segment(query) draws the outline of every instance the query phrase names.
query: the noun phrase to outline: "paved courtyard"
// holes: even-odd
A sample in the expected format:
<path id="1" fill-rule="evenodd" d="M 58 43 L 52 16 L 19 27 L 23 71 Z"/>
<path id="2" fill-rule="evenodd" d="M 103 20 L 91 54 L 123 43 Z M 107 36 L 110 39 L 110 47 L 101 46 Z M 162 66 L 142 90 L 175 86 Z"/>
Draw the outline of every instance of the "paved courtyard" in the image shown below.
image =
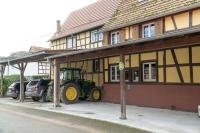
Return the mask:
<path id="1" fill-rule="evenodd" d="M 63 106 L 59 108 L 53 108 L 53 104 L 52 103 L 48 103 L 32 102 L 31 100 L 27 100 L 23 103 L 19 103 L 18 101 L 8 98 L 1 98 L 0 103 L 12 105 L 16 106 L 20 106 L 29 108 L 43 110 L 60 113 L 74 115 L 76 116 L 88 118 L 120 124 L 149 131 L 151 132 L 164 133 L 199 133 L 200 131 L 200 119 L 196 113 L 178 111 L 174 111 L 165 109 L 161 109 L 149 108 L 133 106 L 127 106 L 127 120 L 121 120 L 119 119 L 120 115 L 120 105 L 118 104 L 104 103 L 100 102 L 96 103 L 92 102 L 80 102 L 76 104 L 68 105 L 60 104 Z"/>

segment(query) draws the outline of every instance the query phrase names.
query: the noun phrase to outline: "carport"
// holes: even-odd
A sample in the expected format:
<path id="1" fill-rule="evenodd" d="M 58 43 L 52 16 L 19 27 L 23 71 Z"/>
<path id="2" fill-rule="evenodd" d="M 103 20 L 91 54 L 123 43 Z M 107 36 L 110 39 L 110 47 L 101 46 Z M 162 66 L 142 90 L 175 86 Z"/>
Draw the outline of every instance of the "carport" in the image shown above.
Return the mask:
<path id="1" fill-rule="evenodd" d="M 58 54 L 69 51 L 71 50 L 42 50 L 44 51 L 34 52 L 18 52 L 15 54 L 11 54 L 13 55 L 6 57 L 8 58 L 2 59 L 0 60 L 1 76 L 3 80 L 4 70 L 5 72 L 5 67 L 9 65 L 19 70 L 20 72 L 20 102 L 23 102 L 24 100 L 24 74 L 26 67 L 28 63 L 35 62 L 46 61 L 46 59 L 49 55 L 50 56 Z M 3 82 L 1 85 L 1 90 L 2 88 Z"/>
<path id="2" fill-rule="evenodd" d="M 83 50 L 75 51 L 70 52 L 56 55 L 47 57 L 48 60 L 53 63 L 54 67 L 54 92 L 57 92 L 55 93 L 54 94 L 54 107 L 60 107 L 60 88 L 59 90 L 60 82 L 59 83 L 60 66 L 61 62 L 65 62 L 66 59 L 68 62 L 75 61 L 82 59 L 88 59 L 104 57 L 108 56 L 120 55 L 120 60 L 119 64 L 120 70 L 120 95 L 121 111 L 121 115 L 120 119 L 124 120 L 127 119 L 126 116 L 126 102 L 125 97 L 126 94 L 125 71 L 124 67 L 125 63 L 125 55 L 129 49 L 128 50 L 125 46 L 127 45 L 121 45 L 123 46 L 116 45 L 118 46 L 106 46 L 98 48 L 92 49 L 87 49 Z M 121 50 L 124 49 L 126 50 Z"/>

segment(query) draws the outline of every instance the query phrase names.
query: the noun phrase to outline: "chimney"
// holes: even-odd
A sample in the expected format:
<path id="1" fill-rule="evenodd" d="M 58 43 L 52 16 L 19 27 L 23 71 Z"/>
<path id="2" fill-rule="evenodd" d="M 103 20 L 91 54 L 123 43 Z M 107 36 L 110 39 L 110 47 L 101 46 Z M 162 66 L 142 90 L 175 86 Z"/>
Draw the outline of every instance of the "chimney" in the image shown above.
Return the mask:
<path id="1" fill-rule="evenodd" d="M 57 20 L 57 32 L 58 34 L 61 30 L 61 27 L 60 20 Z"/>

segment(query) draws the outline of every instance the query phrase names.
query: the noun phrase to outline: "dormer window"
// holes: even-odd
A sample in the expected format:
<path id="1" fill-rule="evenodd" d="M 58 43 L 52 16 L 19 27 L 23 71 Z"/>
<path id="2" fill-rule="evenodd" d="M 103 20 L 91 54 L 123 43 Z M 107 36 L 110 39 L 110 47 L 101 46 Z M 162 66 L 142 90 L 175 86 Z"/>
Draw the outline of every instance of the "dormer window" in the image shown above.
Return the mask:
<path id="1" fill-rule="evenodd" d="M 98 31 L 99 30 L 95 30 L 91 32 L 91 41 L 92 43 L 96 42 L 104 40 L 103 39 L 103 33 Z"/>
<path id="2" fill-rule="evenodd" d="M 111 35 L 111 45 L 119 44 L 120 42 L 120 35 L 119 31 L 115 32 L 112 32 Z"/>
<path id="3" fill-rule="evenodd" d="M 144 38 L 151 37 L 155 36 L 155 24 L 153 23 L 149 23 L 151 24 L 146 24 L 142 26 L 142 37 Z"/>

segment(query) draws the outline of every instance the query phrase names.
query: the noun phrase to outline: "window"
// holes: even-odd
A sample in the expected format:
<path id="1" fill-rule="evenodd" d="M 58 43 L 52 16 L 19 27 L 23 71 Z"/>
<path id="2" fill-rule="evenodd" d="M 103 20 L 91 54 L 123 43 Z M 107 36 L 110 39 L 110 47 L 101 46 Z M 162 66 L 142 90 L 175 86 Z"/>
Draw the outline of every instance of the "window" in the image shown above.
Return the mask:
<path id="1" fill-rule="evenodd" d="M 125 70 L 125 80 L 126 82 L 130 82 L 131 81 L 131 77 L 130 70 Z"/>
<path id="2" fill-rule="evenodd" d="M 95 59 L 94 61 L 93 59 L 93 72 L 99 72 L 100 70 L 100 60 L 99 59 Z"/>
<path id="3" fill-rule="evenodd" d="M 49 74 L 50 70 L 50 64 L 47 62 L 38 62 L 38 74 Z"/>
<path id="4" fill-rule="evenodd" d="M 132 75 L 132 81 L 134 82 L 138 82 L 139 80 L 139 71 L 134 69 L 133 68 Z"/>
<path id="5" fill-rule="evenodd" d="M 111 44 L 114 45 L 120 43 L 120 33 L 118 32 L 114 32 L 112 33 L 111 34 Z"/>
<path id="6" fill-rule="evenodd" d="M 111 66 L 110 69 L 110 76 L 111 82 L 118 82 L 120 79 L 120 73 L 119 66 L 117 65 L 113 65 L 115 66 Z"/>
<path id="7" fill-rule="evenodd" d="M 143 81 L 156 81 L 156 63 L 154 62 L 151 62 L 147 63 L 143 63 Z"/>
<path id="8" fill-rule="evenodd" d="M 74 70 L 74 75 L 73 75 L 75 80 L 81 79 L 80 71 L 78 70 Z"/>
<path id="9" fill-rule="evenodd" d="M 72 36 L 72 37 L 67 38 L 67 48 L 76 48 L 76 37 Z"/>
<path id="10" fill-rule="evenodd" d="M 152 24 L 143 25 L 142 34 L 143 39 L 144 38 L 151 37 L 155 36 L 155 24 L 151 23 Z"/>
<path id="11" fill-rule="evenodd" d="M 92 43 L 96 42 L 104 40 L 103 39 L 103 33 L 102 33 L 97 30 L 95 30 L 91 32 L 91 41 Z"/>

